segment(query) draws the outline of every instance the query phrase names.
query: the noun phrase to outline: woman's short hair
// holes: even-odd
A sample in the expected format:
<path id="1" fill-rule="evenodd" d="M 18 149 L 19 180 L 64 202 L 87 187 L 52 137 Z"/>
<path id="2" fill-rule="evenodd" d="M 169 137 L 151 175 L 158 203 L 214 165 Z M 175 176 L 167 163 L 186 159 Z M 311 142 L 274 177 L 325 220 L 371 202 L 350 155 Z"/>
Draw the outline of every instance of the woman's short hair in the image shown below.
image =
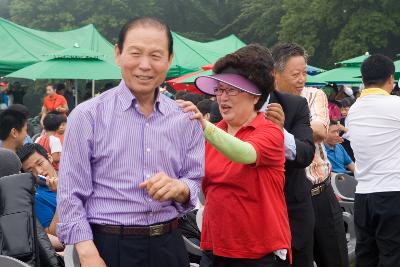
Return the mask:
<path id="1" fill-rule="evenodd" d="M 267 99 L 269 94 L 275 89 L 273 72 L 274 66 L 274 62 L 271 53 L 269 49 L 259 44 L 250 44 L 238 50 L 219 59 L 214 65 L 213 70 L 215 74 L 226 73 L 236 73 L 246 78 L 252 82 L 257 86 L 261 93 L 260 99 L 255 105 L 255 110 L 259 110 L 263 105 Z"/>

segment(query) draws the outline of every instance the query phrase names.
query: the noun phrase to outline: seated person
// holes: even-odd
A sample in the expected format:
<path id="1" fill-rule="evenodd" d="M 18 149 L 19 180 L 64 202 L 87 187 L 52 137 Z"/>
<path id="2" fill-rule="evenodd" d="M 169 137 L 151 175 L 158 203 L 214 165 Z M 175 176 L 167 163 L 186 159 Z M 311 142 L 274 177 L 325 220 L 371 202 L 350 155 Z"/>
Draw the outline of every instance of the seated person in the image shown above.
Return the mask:
<path id="1" fill-rule="evenodd" d="M 48 154 L 51 155 L 53 161 L 52 164 L 55 170 L 58 171 L 62 148 L 62 144 L 60 139 L 56 135 L 58 130 L 62 123 L 66 122 L 66 117 L 60 114 L 48 113 L 44 119 L 43 122 L 45 134 L 39 137 L 35 142 L 39 144 L 44 147 Z"/>
<path id="2" fill-rule="evenodd" d="M 353 162 L 346 151 L 340 143 L 344 142 L 343 139 L 339 134 L 343 126 L 338 123 L 339 122 L 331 119 L 327 137 L 324 144 L 326 149 L 328 159 L 332 166 L 332 172 L 337 173 L 350 173 L 348 172 L 354 173 L 355 166 Z"/>
<path id="3" fill-rule="evenodd" d="M 41 175 L 46 177 L 46 185 L 38 185 L 36 190 L 35 203 L 35 212 L 39 221 L 48 235 L 54 248 L 57 250 L 63 250 L 63 246 L 56 236 L 56 226 L 58 222 L 58 214 L 56 208 L 57 204 L 56 200 L 57 182 L 58 179 L 57 174 L 52 164 L 52 157 L 48 155 L 48 154 L 44 148 L 38 144 L 35 143 L 31 144 L 25 144 L 16 152 L 22 163 L 22 170 L 25 172 L 30 172 L 35 176 Z"/>

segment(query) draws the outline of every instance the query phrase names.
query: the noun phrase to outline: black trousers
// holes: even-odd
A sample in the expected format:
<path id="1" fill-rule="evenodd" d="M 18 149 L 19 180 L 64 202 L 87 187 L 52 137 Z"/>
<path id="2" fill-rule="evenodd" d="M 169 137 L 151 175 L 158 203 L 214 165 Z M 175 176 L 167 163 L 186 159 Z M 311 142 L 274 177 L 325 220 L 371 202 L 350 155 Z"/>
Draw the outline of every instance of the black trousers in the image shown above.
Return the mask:
<path id="1" fill-rule="evenodd" d="M 349 267 L 347 243 L 342 212 L 331 185 L 329 184 L 321 194 L 312 197 L 314 209 L 315 219 L 314 242 L 314 260 L 317 264 L 318 267 Z"/>
<path id="2" fill-rule="evenodd" d="M 394 192 L 386 192 L 363 194 L 356 194 L 355 199 L 355 206 L 354 210 L 356 237 L 356 267 L 389 267 L 400 266 L 400 191 Z"/>
<path id="3" fill-rule="evenodd" d="M 313 260 L 314 262 L 313 253 L 314 231 L 315 223 L 315 219 L 312 201 L 310 196 L 299 202 L 287 202 L 288 215 L 289 221 L 292 237 L 292 267 L 313 267 Z"/>
<path id="4" fill-rule="evenodd" d="M 189 267 L 190 263 L 189 262 L 188 256 L 180 230 L 176 229 L 169 233 L 163 235 L 157 236 L 121 235 L 117 235 L 98 233 L 94 233 L 94 242 L 101 256 L 108 267 Z"/>
<path id="5" fill-rule="evenodd" d="M 269 254 L 259 259 L 251 259 L 229 258 L 214 255 L 211 251 L 204 251 L 200 264 L 200 267 L 290 267 L 289 260 L 282 260 L 277 256 L 273 254 Z"/>

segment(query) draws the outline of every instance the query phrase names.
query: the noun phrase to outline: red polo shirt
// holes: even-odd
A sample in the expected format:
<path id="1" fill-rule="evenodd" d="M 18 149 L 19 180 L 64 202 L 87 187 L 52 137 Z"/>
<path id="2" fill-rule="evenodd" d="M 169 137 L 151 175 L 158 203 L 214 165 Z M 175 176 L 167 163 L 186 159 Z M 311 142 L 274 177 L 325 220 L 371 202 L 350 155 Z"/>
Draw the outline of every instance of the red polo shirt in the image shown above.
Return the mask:
<path id="1" fill-rule="evenodd" d="M 206 157 L 205 176 L 202 182 L 202 186 L 206 199 L 202 225 L 201 246 L 202 250 L 212 250 L 214 255 L 233 258 L 246 258 L 257 259 L 280 249 L 287 249 L 289 259 L 291 254 L 291 238 L 286 205 L 284 195 L 284 138 L 282 130 L 270 121 L 265 120 L 264 114 L 260 113 L 249 125 L 240 129 L 235 136 L 240 139 L 253 145 L 257 153 L 257 160 L 255 164 L 246 165 L 232 162 L 207 142 L 206 147 Z M 226 131 L 228 125 L 223 121 L 216 125 Z"/>
<path id="2" fill-rule="evenodd" d="M 56 109 L 56 108 L 64 106 L 68 103 L 67 102 L 64 96 L 58 94 L 54 94 L 54 95 L 45 97 L 43 102 L 43 106 L 46 108 L 47 112 L 55 111 Z"/>

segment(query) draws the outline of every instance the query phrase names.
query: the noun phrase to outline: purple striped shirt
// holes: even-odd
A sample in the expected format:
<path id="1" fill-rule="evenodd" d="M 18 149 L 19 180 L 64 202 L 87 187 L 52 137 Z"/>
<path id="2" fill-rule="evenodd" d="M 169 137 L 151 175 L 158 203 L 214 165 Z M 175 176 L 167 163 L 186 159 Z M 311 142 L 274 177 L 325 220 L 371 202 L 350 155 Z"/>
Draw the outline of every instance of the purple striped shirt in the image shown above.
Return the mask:
<path id="1" fill-rule="evenodd" d="M 162 94 L 158 95 L 153 113 L 146 118 L 140 110 L 135 98 L 122 80 L 120 85 L 76 107 L 68 118 L 61 163 L 59 185 L 57 196 L 59 219 L 57 234 L 65 244 L 74 244 L 81 241 L 94 239 L 89 223 L 115 225 L 148 225 L 173 219 L 195 206 L 201 178 L 204 174 L 204 140 L 200 123 L 189 119 L 189 114 L 182 112 L 175 102 Z M 145 190 L 137 186 L 161 170 L 171 177 L 179 179 L 187 184 L 190 190 L 190 200 L 183 205 L 173 201 L 159 202 L 151 199 Z"/>

